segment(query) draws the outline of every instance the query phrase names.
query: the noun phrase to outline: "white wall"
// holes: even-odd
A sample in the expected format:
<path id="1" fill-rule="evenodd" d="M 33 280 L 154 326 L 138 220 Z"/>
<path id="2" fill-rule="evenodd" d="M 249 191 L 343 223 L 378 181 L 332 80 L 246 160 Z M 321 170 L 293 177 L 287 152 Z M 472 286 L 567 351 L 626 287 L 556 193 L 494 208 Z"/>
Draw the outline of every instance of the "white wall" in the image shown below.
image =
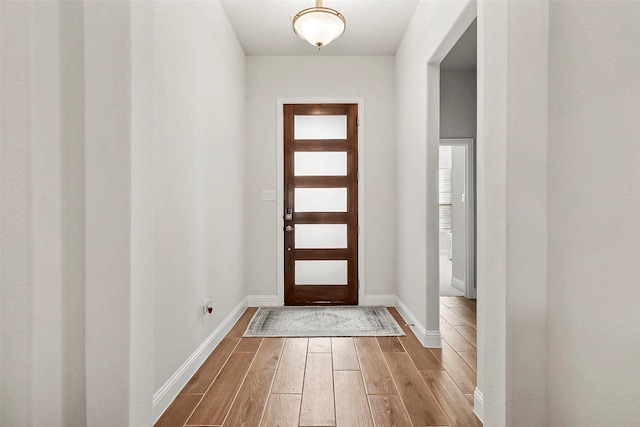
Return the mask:
<path id="1" fill-rule="evenodd" d="M 462 70 L 447 69 L 441 70 L 440 79 L 441 86 L 440 93 L 440 138 L 476 138 L 477 118 L 477 99 L 476 95 L 477 91 L 477 74 L 475 70 Z"/>
<path id="2" fill-rule="evenodd" d="M 154 33 L 154 4 L 150 2 L 133 2 L 131 6 L 131 137 L 132 141 L 131 154 L 132 175 L 131 182 L 131 284 L 130 296 L 132 317 L 130 332 L 131 351 L 129 381 L 129 425 L 147 425 L 153 421 L 153 407 L 149 401 L 149 397 L 154 395 L 153 375 L 154 371 L 153 333 L 154 329 L 154 214 L 154 194 L 153 187 L 154 173 L 153 103 Z"/>
<path id="3" fill-rule="evenodd" d="M 478 313 L 478 390 L 484 394 L 485 421 L 491 425 L 538 425 L 546 416 L 546 309 L 547 211 L 546 207 L 548 6 L 547 2 L 484 2 L 478 4 L 478 191 Z"/>
<path id="4" fill-rule="evenodd" d="M 438 126 L 427 126 L 427 115 L 429 110 L 439 110 L 440 77 L 439 72 L 429 81 L 436 105 L 427 102 L 427 63 L 437 56 L 441 61 L 458 39 L 447 40 L 444 48 L 443 43 L 452 26 L 461 19 L 467 23 L 459 28 L 459 37 L 475 17 L 475 3 L 466 1 L 444 3 L 420 1 L 396 54 L 396 95 L 398 124 L 396 133 L 398 180 L 397 184 L 398 210 L 397 255 L 398 259 L 397 292 L 399 300 L 414 317 L 419 326 L 413 330 L 424 344 L 439 346 L 440 340 L 439 328 L 438 225 L 438 143 L 427 145 L 427 137 L 434 141 L 439 141 Z M 431 234 L 426 230 L 435 230 Z"/>
<path id="5" fill-rule="evenodd" d="M 129 425 L 129 383 L 131 351 L 137 344 L 132 344 L 130 326 L 135 317 L 130 298 L 131 286 L 131 183 L 132 174 L 131 153 L 131 11 L 129 2 L 93 2 L 84 5 L 85 40 L 85 146 L 86 238 L 85 252 L 86 266 L 86 358 L 87 424 L 93 424 L 103 419 L 110 424 Z"/>
<path id="6" fill-rule="evenodd" d="M 68 16 L 80 17 L 82 9 L 76 4 L 62 7 L 56 2 L 2 2 L 0 9 L 1 128 L 0 163 L 0 216 L 1 232 L 0 259 L 0 425 L 84 425 L 84 321 L 84 301 L 83 286 L 84 282 L 83 167 L 83 150 L 75 151 L 81 143 L 83 106 L 82 93 L 82 78 L 74 79 L 82 69 L 82 46 L 78 44 L 82 30 L 82 19 L 71 20 L 65 28 L 59 23 Z"/>
<path id="7" fill-rule="evenodd" d="M 154 5 L 154 72 L 153 77 L 154 115 L 153 119 L 154 159 L 155 261 L 154 388 L 159 389 L 246 296 L 244 244 L 244 150 L 245 56 L 219 2 L 188 1 L 184 2 L 160 2 Z M 214 313 L 201 321 L 201 305 L 209 298 L 214 299 Z"/>
<path id="8" fill-rule="evenodd" d="M 640 53 L 636 45 L 640 37 L 640 4 L 636 2 L 550 2 L 549 214 L 548 367 L 547 375 L 549 415 L 547 425 L 559 426 L 606 425 L 632 426 L 637 424 L 640 417 L 638 381 L 640 377 L 640 333 L 638 327 L 640 316 L 640 223 L 638 215 L 640 204 Z"/>
<path id="9" fill-rule="evenodd" d="M 30 95 L 43 80 L 40 75 L 31 76 L 30 59 L 33 41 L 46 31 L 36 34 L 29 33 L 29 28 L 36 19 L 31 5 L 14 2 L 1 4 L 1 69 L 2 73 L 1 118 L 2 143 L 0 147 L 1 175 L 0 201 L 1 241 L 0 252 L 2 259 L 0 266 L 1 301 L 0 380 L 0 424 L 5 425 L 29 425 L 37 415 L 31 406 L 37 393 L 32 384 L 34 373 L 37 368 L 34 364 L 34 355 L 37 343 L 33 343 L 33 337 L 43 324 L 34 322 L 33 295 L 36 291 L 32 278 L 36 267 L 33 263 L 34 239 L 36 232 L 32 217 L 34 208 L 30 196 L 33 190 L 40 192 L 42 184 L 33 169 L 32 148 L 35 144 L 29 123 L 34 119 L 42 119 L 41 113 L 57 115 L 59 110 L 54 106 L 33 111 L 34 100 Z M 57 57 L 47 56 L 48 63 L 41 63 L 46 70 L 55 72 Z M 55 322 L 58 312 L 53 314 L 52 340 L 59 334 L 59 326 Z M 55 297 L 59 297 L 59 284 L 53 276 L 50 284 Z M 53 387 L 52 401 L 60 399 L 60 391 Z M 55 163 L 44 173 L 49 176 L 56 173 Z M 55 414 L 52 421 L 60 425 L 60 415 Z M 52 197 L 54 211 L 59 197 Z M 60 141 L 54 138 L 50 143 L 55 146 Z M 54 263 L 60 254 L 57 250 L 53 257 Z M 55 97 L 55 93 L 48 93 L 49 97 Z M 60 368 L 54 364 L 53 372 Z M 35 182 L 41 185 L 34 189 Z M 49 408 L 56 410 L 55 404 Z"/>
<path id="10" fill-rule="evenodd" d="M 84 125 L 84 71 L 83 30 L 84 20 L 82 3 L 77 2 L 60 2 L 61 38 L 61 84 L 60 94 L 61 98 L 61 138 L 63 142 L 61 156 L 62 216 L 62 230 L 64 237 L 61 248 L 63 255 L 62 271 L 64 284 L 62 309 L 63 313 L 63 384 L 63 425 L 67 426 L 80 427 L 86 425 L 85 370 L 85 254 L 85 226 Z"/>
<path id="11" fill-rule="evenodd" d="M 546 106 L 547 4 L 543 2 L 481 2 L 477 4 L 478 28 L 478 249 L 478 384 L 475 407 L 487 425 L 534 425 L 545 413 L 546 247 Z M 398 174 L 399 206 L 398 254 L 414 253 L 414 257 L 398 258 L 398 295 L 426 326 L 427 333 L 438 330 L 438 309 L 437 282 L 437 206 L 432 195 L 437 189 L 437 142 L 439 138 L 440 70 L 438 64 L 476 16 L 476 2 L 420 2 L 396 57 L 398 113 Z"/>
<path id="12" fill-rule="evenodd" d="M 151 425 L 153 393 L 237 306 L 242 306 L 246 294 L 243 271 L 244 69 L 244 55 L 218 2 L 149 3 L 145 2 L 1 2 L 2 127 L 0 209 L 1 233 L 0 425 Z M 200 323 L 200 305 L 208 297 L 216 298 L 215 314 Z M 168 248 L 185 258 L 166 258 Z M 154 191 L 154 185 L 166 183 L 165 191 Z"/>
<path id="13" fill-rule="evenodd" d="M 316 56 L 293 57 L 255 56 L 247 58 L 247 111 L 246 218 L 246 279 L 249 295 L 272 296 L 277 295 L 277 254 L 278 218 L 283 213 L 274 201 L 261 201 L 261 190 L 276 190 L 277 165 L 277 98 L 364 98 L 364 116 L 361 120 L 365 137 L 364 161 L 366 257 L 365 261 L 366 292 L 368 296 L 393 295 L 395 276 L 395 226 L 396 222 L 395 171 L 395 113 L 393 56 L 336 57 Z"/>

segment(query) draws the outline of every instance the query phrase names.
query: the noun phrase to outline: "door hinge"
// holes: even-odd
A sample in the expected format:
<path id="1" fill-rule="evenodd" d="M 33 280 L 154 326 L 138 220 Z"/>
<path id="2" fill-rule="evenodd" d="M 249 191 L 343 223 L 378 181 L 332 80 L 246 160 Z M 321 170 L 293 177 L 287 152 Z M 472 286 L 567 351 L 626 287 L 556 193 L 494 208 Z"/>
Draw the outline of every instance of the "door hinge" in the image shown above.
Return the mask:
<path id="1" fill-rule="evenodd" d="M 358 115 L 356 121 L 357 119 L 357 126 L 360 126 L 360 120 Z"/>

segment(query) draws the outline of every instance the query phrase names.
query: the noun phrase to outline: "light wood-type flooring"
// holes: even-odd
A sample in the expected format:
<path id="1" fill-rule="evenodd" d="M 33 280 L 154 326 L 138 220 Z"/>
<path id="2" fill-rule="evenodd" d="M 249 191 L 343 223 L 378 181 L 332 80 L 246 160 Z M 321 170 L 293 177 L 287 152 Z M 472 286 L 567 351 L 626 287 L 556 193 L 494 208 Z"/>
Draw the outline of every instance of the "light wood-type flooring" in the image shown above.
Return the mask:
<path id="1" fill-rule="evenodd" d="M 249 308 L 188 383 L 156 424 L 157 427 L 208 426 L 252 427 L 299 426 L 452 426 L 470 427 L 483 425 L 472 412 L 474 390 L 476 385 L 476 303 L 461 297 L 441 297 L 441 328 L 443 339 L 443 349 L 425 349 L 393 307 L 389 310 L 406 332 L 406 337 L 306 338 L 241 338 L 256 308 Z"/>

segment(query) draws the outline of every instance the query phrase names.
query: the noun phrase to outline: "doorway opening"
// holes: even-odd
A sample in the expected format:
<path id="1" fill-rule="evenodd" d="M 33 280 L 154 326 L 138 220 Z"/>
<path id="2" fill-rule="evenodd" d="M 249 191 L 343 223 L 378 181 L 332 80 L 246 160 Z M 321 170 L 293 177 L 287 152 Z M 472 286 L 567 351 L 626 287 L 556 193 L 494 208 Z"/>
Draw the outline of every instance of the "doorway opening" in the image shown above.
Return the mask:
<path id="1" fill-rule="evenodd" d="M 439 133 L 439 191 L 438 195 L 440 296 L 463 296 L 469 299 L 475 299 L 477 294 L 476 283 L 475 231 L 476 221 L 475 189 L 476 185 L 475 166 L 475 141 L 477 130 L 477 24 L 475 19 L 460 37 L 444 58 L 440 64 L 439 88 L 440 98 Z"/>
<path id="2" fill-rule="evenodd" d="M 435 128 L 434 132 L 428 134 L 428 150 L 435 161 L 430 164 L 439 168 L 439 176 L 433 171 L 429 174 L 432 191 L 438 191 L 438 229 L 432 228 L 431 247 L 439 251 L 432 250 L 428 261 L 430 267 L 438 270 L 442 284 L 439 288 L 438 309 L 442 342 L 456 351 L 473 371 L 480 373 L 483 359 L 482 348 L 482 313 L 476 314 L 477 285 L 476 276 L 476 218 L 477 214 L 476 195 L 476 140 L 478 131 L 477 14 L 474 5 L 460 20 L 432 58 L 427 68 L 428 96 L 436 105 L 427 117 L 429 128 Z M 474 411 L 481 420 L 484 412 L 482 393 L 477 386 L 474 392 Z M 433 195 L 429 202 L 435 209 L 435 201 Z"/>
<path id="3" fill-rule="evenodd" d="M 474 141 L 471 137 L 462 139 L 440 139 L 439 174 L 439 255 L 440 277 L 440 296 L 463 296 L 468 299 L 476 299 L 475 225 L 475 192 Z"/>

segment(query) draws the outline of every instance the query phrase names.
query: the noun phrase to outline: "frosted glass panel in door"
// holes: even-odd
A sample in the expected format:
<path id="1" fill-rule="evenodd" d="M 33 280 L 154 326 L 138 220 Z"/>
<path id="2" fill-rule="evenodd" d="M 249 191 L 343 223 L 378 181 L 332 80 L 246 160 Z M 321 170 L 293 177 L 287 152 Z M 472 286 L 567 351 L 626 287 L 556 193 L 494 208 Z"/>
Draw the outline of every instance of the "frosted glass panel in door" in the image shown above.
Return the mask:
<path id="1" fill-rule="evenodd" d="M 295 245 L 296 249 L 302 248 L 307 249 L 330 248 L 347 248 L 347 224 L 297 224 L 295 234 Z"/>
<path id="2" fill-rule="evenodd" d="M 348 262 L 345 260 L 335 260 L 299 261 L 295 260 L 295 285 L 347 285 L 347 268 Z"/>
<path id="3" fill-rule="evenodd" d="M 346 115 L 296 115 L 294 118 L 294 139 L 299 140 L 338 139 L 347 139 L 347 119 Z"/>
<path id="4" fill-rule="evenodd" d="M 295 198 L 295 212 L 347 212 L 347 188 L 295 188 L 294 196 Z"/>
<path id="5" fill-rule="evenodd" d="M 294 172 L 295 176 L 347 176 L 347 152 L 296 152 L 294 155 Z"/>

